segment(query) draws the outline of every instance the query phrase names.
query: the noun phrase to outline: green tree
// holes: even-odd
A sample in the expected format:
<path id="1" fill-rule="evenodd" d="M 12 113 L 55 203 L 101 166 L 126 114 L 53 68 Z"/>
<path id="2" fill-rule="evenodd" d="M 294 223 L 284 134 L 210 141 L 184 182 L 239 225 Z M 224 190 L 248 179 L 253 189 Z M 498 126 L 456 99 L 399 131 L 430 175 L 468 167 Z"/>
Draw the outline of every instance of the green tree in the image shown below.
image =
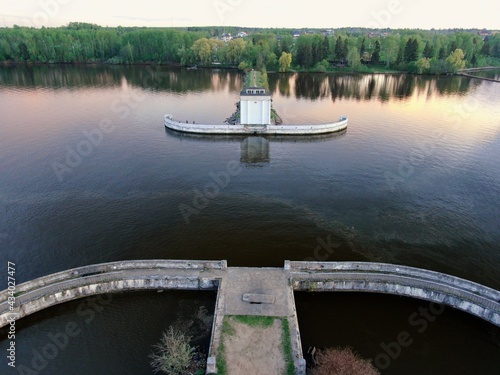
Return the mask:
<path id="1" fill-rule="evenodd" d="M 500 33 L 499 35 L 498 33 L 494 35 L 488 38 L 490 39 L 488 40 L 491 46 L 491 50 L 490 52 L 492 56 L 496 58 L 500 58 Z"/>
<path id="2" fill-rule="evenodd" d="M 418 56 L 418 52 L 419 46 L 418 40 L 416 38 L 414 39 L 410 38 L 407 42 L 404 51 L 404 62 L 408 63 L 417 60 Z"/>
<path id="3" fill-rule="evenodd" d="M 403 46 L 401 45 L 400 44 L 396 59 L 396 64 L 398 64 L 398 65 L 404 62 L 405 56 L 405 50 Z"/>
<path id="4" fill-rule="evenodd" d="M 279 71 L 282 72 L 286 72 L 290 68 L 292 61 L 292 54 L 290 53 L 283 52 L 280 58 L 279 59 Z"/>
<path id="5" fill-rule="evenodd" d="M 339 36 L 336 41 L 334 52 L 334 60 L 338 62 L 340 62 L 344 60 L 345 58 L 344 54 L 342 38 Z"/>
<path id="6" fill-rule="evenodd" d="M 418 73 L 421 74 L 430 69 L 431 65 L 430 64 L 430 59 L 428 58 L 423 57 L 416 61 L 415 66 L 417 70 Z"/>
<path id="7" fill-rule="evenodd" d="M 446 61 L 437 59 L 432 59 L 430 63 L 431 64 L 430 71 L 431 74 L 443 74 L 447 72 L 448 70 L 448 63 L 447 65 Z"/>
<path id="8" fill-rule="evenodd" d="M 302 59 L 303 65 L 304 67 L 309 68 L 312 66 L 314 61 L 313 56 L 312 46 L 311 43 L 307 43 L 307 41 L 304 46 L 303 57 L 303 61 Z"/>
<path id="9" fill-rule="evenodd" d="M 382 50 L 386 64 L 388 68 L 396 59 L 398 55 L 399 47 L 398 42 L 398 38 L 394 36 L 390 36 L 388 37 L 383 39 L 382 42 Z"/>
<path id="10" fill-rule="evenodd" d="M 471 62 L 470 60 L 472 66 L 475 67 L 477 66 L 477 59 L 476 54 L 473 54 L 471 60 Z"/>
<path id="11" fill-rule="evenodd" d="M 365 38 L 363 38 L 362 41 L 360 49 L 360 53 L 362 56 L 365 51 L 366 51 Z"/>
<path id="12" fill-rule="evenodd" d="M 246 42 L 241 38 L 237 38 L 229 41 L 228 43 L 227 56 L 229 61 L 234 64 L 238 64 L 242 61 L 242 57 L 245 51 L 246 47 Z"/>
<path id="13" fill-rule="evenodd" d="M 196 58 L 194 55 L 194 53 L 191 48 L 185 48 L 185 46 L 181 46 L 178 50 L 177 54 L 179 55 L 180 59 L 180 64 L 184 66 L 192 64 L 195 62 Z"/>
<path id="14" fill-rule="evenodd" d="M 457 43 L 456 41 L 452 41 L 450 45 L 449 52 L 450 53 L 452 53 L 458 48 Z"/>
<path id="15" fill-rule="evenodd" d="M 305 35 L 299 37 L 296 42 L 296 63 L 301 66 L 305 68 L 309 68 L 313 66 L 314 60 L 313 54 L 312 37 Z"/>
<path id="16" fill-rule="evenodd" d="M 481 52 L 482 55 L 486 56 L 490 56 L 490 44 L 489 40 L 486 40 L 482 47 Z"/>
<path id="17" fill-rule="evenodd" d="M 322 43 L 322 53 L 324 58 L 327 59 L 329 58 L 330 52 L 330 42 L 328 36 L 325 35 L 325 36 Z"/>
<path id="18" fill-rule="evenodd" d="M 273 52 L 268 55 L 265 63 L 265 67 L 268 69 L 276 69 L 276 68 L 278 64 L 278 59 L 275 53 Z"/>
<path id="19" fill-rule="evenodd" d="M 349 46 L 349 42 L 347 37 L 344 41 L 343 46 L 343 60 L 348 59 Z"/>
<path id="20" fill-rule="evenodd" d="M 122 55 L 124 58 L 125 62 L 132 64 L 134 61 L 134 51 L 133 47 L 129 41 L 126 46 L 122 48 Z"/>
<path id="21" fill-rule="evenodd" d="M 356 69 L 357 67 L 358 69 L 361 64 L 360 59 L 360 55 L 358 49 L 355 47 L 351 47 L 349 50 L 347 59 L 349 67 Z"/>
<path id="22" fill-rule="evenodd" d="M 424 48 L 423 53 L 422 52 L 423 57 L 430 59 L 434 56 L 434 48 L 431 44 L 430 42 L 427 42 Z"/>
<path id="23" fill-rule="evenodd" d="M 371 57 L 371 60 L 372 64 L 379 64 L 380 60 L 381 45 L 379 40 L 378 39 L 375 43 L 375 48 L 373 53 Z"/>
<path id="24" fill-rule="evenodd" d="M 280 45 L 281 47 L 281 52 L 291 53 L 293 42 L 293 37 L 290 35 L 286 35 L 282 37 Z"/>
<path id="25" fill-rule="evenodd" d="M 323 39 L 321 39 L 319 35 L 314 35 L 312 41 L 312 49 L 313 61 L 312 63 L 313 65 L 318 62 L 322 61 L 325 57 L 323 50 Z"/>
<path id="26" fill-rule="evenodd" d="M 219 62 L 224 59 L 225 45 L 225 43 L 221 40 L 214 38 L 210 38 L 209 41 L 211 49 L 211 53 L 212 57 L 217 59 Z"/>
<path id="27" fill-rule="evenodd" d="M 438 59 L 440 60 L 444 60 L 446 57 L 446 50 L 444 46 L 440 48 L 438 55 Z"/>
<path id="28" fill-rule="evenodd" d="M 451 72 L 455 72 L 465 67 L 464 54 L 462 50 L 458 48 L 455 51 L 450 54 L 446 60 L 447 63 L 450 68 Z"/>
<path id="29" fill-rule="evenodd" d="M 206 65 L 210 64 L 212 57 L 212 47 L 210 41 L 206 38 L 201 38 L 194 42 L 194 43 L 191 47 L 191 49 L 194 53 L 197 62 Z"/>

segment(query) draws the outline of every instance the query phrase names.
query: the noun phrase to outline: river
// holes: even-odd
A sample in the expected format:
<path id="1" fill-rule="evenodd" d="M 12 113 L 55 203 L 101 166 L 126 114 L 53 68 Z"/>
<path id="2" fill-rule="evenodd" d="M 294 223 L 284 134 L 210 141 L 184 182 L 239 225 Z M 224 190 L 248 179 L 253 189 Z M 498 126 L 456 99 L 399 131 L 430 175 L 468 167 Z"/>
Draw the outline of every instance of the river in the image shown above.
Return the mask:
<path id="1" fill-rule="evenodd" d="M 234 112 L 243 78 L 237 71 L 146 67 L 88 66 L 0 67 L 0 264 L 15 263 L 17 283 L 58 271 L 87 264 L 128 259 L 227 259 L 230 266 L 282 266 L 285 259 L 354 260 L 396 263 L 444 272 L 500 289 L 500 174 L 497 161 L 500 154 L 500 87 L 497 83 L 462 77 L 431 77 L 406 75 L 268 74 L 274 107 L 286 124 L 329 122 L 347 114 L 350 123 L 346 132 L 318 137 L 244 137 L 190 136 L 165 130 L 162 122 L 165 112 L 188 122 L 221 123 Z M 415 344 L 405 349 L 382 373 L 387 374 L 408 374 L 429 373 L 467 373 L 467 356 L 475 358 L 476 373 L 494 374 L 500 366 L 500 330 L 461 313 L 447 310 L 421 334 L 408 324 L 408 317 L 427 303 L 384 296 L 356 294 L 301 295 L 296 296 L 304 346 L 352 345 L 365 357 L 376 358 L 382 344 L 396 338 L 398 332 L 413 329 Z M 81 301 L 58 306 L 18 322 L 18 364 L 31 362 L 34 350 L 42 350 L 48 333 L 60 331 L 67 322 L 80 322 L 83 331 L 42 370 L 41 374 L 150 373 L 147 355 L 163 329 L 180 317 L 203 306 L 213 311 L 214 294 L 164 292 L 117 295 L 90 324 L 81 318 Z M 318 256 L 317 245 L 328 241 L 334 251 Z M 198 326 L 199 345 L 206 346 L 207 336 Z M 447 343 L 452 343 L 465 353 L 457 357 Z M 2 330 L 0 347 L 4 353 L 8 343 Z M 229 179 L 223 179 L 228 168 L 233 168 Z"/>

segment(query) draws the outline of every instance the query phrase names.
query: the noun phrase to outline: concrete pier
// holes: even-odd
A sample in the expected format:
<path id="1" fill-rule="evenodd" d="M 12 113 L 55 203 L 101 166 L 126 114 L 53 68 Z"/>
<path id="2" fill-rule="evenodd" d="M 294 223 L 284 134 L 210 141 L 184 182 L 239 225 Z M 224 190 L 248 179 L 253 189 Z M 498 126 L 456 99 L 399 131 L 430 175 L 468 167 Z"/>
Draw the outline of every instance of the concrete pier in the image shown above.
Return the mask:
<path id="1" fill-rule="evenodd" d="M 36 279 L 16 286 L 14 293 L 15 301 L 13 307 L 9 303 L 9 290 L 0 291 L 0 327 L 6 326 L 12 319 L 16 320 L 46 308 L 69 301 L 93 295 L 138 290 L 218 290 L 207 369 L 207 373 L 217 373 L 216 360 L 221 342 L 223 321 L 225 316 L 236 315 L 279 317 L 288 321 L 295 373 L 305 375 L 305 362 L 303 358 L 293 292 L 298 291 L 332 292 L 353 291 L 391 294 L 416 298 L 444 304 L 463 311 L 500 326 L 500 292 L 477 283 L 442 273 L 399 265 L 364 262 L 307 262 L 285 261 L 284 268 L 249 268 L 227 267 L 227 261 L 149 260 L 136 260 L 92 265 L 68 270 Z"/>
<path id="2" fill-rule="evenodd" d="M 346 129 L 348 124 L 348 118 L 345 116 L 341 116 L 338 121 L 324 124 L 284 125 L 251 125 L 211 124 L 202 124 L 185 122 L 174 120 L 171 114 L 167 114 L 164 118 L 164 125 L 169 129 L 185 133 L 230 135 L 249 135 L 253 134 L 266 135 L 313 135 L 333 133 L 342 131 Z"/>
<path id="3" fill-rule="evenodd" d="M 281 268 L 244 268 L 230 267 L 221 281 L 218 294 L 211 341 L 207 373 L 217 373 L 216 358 L 219 354 L 219 348 L 221 344 L 223 320 L 225 316 L 237 315 L 252 316 L 262 316 L 279 317 L 287 319 L 290 330 L 290 337 L 295 370 L 296 374 L 305 375 L 306 369 L 306 364 L 303 357 L 293 291 L 290 278 L 290 273 Z"/>

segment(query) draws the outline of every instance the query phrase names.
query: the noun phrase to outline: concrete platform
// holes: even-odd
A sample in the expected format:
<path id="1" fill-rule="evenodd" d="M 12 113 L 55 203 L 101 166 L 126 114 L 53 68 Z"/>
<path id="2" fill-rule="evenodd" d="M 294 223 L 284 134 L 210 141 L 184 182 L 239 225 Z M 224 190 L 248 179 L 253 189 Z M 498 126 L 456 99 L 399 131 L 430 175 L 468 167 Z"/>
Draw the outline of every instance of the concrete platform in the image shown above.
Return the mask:
<path id="1" fill-rule="evenodd" d="M 207 373 L 217 373 L 216 360 L 222 340 L 222 329 L 225 316 L 239 315 L 279 317 L 287 319 L 290 330 L 290 337 L 295 369 L 295 373 L 301 375 L 305 374 L 305 362 L 303 358 L 297 317 L 290 273 L 282 268 L 251 268 L 229 267 L 220 281 L 210 348 L 210 354 L 211 358 L 207 366 Z"/>

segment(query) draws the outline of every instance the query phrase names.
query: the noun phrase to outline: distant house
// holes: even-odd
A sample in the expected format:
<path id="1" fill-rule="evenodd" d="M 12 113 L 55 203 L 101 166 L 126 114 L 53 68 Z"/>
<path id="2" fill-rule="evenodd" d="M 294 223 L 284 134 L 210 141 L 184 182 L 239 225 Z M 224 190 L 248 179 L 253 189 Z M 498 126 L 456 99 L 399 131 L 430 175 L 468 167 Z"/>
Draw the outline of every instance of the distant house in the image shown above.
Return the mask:
<path id="1" fill-rule="evenodd" d="M 230 33 L 224 33 L 223 35 L 222 33 L 221 39 L 222 41 L 227 42 L 233 39 L 232 38 L 232 37 Z"/>
<path id="2" fill-rule="evenodd" d="M 367 34 L 368 38 L 372 38 L 385 37 L 389 36 L 391 34 L 388 32 L 382 32 L 379 31 L 375 32 L 370 32 Z"/>
<path id="3" fill-rule="evenodd" d="M 485 29 L 484 29 L 480 31 L 479 30 L 478 35 L 479 35 L 483 37 L 485 37 L 493 35 L 493 33 Z"/>
<path id="4" fill-rule="evenodd" d="M 301 34 L 300 35 L 300 31 L 294 31 L 293 36 L 294 38 L 298 38 Z"/>
<path id="5" fill-rule="evenodd" d="M 238 37 L 242 38 L 248 36 L 248 34 L 246 32 L 242 31 L 238 33 L 237 36 Z"/>

